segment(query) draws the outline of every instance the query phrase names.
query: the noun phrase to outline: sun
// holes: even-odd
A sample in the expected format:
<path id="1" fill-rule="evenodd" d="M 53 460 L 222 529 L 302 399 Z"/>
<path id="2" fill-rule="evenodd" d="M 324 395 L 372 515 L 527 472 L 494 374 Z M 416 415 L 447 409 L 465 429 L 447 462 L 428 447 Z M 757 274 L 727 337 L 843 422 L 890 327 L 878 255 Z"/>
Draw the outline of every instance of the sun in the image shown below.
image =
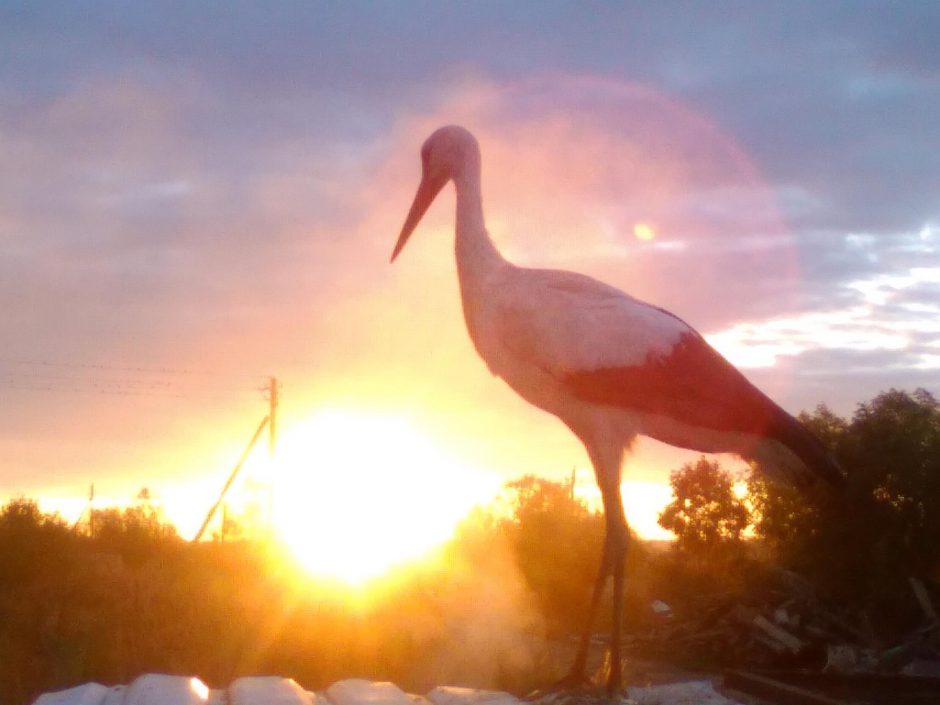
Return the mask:
<path id="1" fill-rule="evenodd" d="M 467 467 L 447 456 L 436 444 L 404 418 L 349 410 L 329 410 L 283 432 L 271 470 L 273 522 L 275 532 L 308 573 L 358 585 L 396 566 L 421 557 L 450 538 L 458 522 L 476 505 L 492 498 L 498 490 L 484 472 Z"/>

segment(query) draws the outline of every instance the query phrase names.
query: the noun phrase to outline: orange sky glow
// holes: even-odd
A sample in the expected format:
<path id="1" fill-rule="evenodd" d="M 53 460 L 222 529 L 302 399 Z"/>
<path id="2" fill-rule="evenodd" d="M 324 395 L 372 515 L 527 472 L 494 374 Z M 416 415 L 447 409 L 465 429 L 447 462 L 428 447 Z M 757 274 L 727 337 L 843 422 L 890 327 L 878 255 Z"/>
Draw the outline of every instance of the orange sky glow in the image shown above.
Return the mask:
<path id="1" fill-rule="evenodd" d="M 193 534 L 265 409 L 260 376 L 249 379 L 245 370 L 276 375 L 283 384 L 278 461 L 266 469 L 259 460 L 244 473 L 271 489 L 276 525 L 309 568 L 360 580 L 442 542 L 472 507 L 489 502 L 505 482 L 528 472 L 563 482 L 577 466 L 579 495 L 596 507 L 597 493 L 583 448 L 558 421 L 520 400 L 478 360 L 463 326 L 453 259 L 453 195 L 443 192 L 394 266 L 387 259 L 418 179 L 418 148 L 429 132 L 442 123 L 461 123 L 477 134 L 483 150 L 484 204 L 492 236 L 508 258 L 521 264 L 576 269 L 617 285 L 637 296 L 681 310 L 722 287 L 721 273 L 703 257 L 691 282 L 645 266 L 655 252 L 682 249 L 690 239 L 725 247 L 720 216 L 705 219 L 694 199 L 704 184 L 735 183 L 755 222 L 768 237 L 787 238 L 772 195 L 751 162 L 732 139 L 704 116 L 641 85 L 580 77 L 560 77 L 561 89 L 590 103 L 596 110 L 574 111 L 529 85 L 498 85 L 481 80 L 465 80 L 433 114 L 402 115 L 394 129 L 367 152 L 331 173 L 304 164 L 255 185 L 261 204 L 281 230 L 275 238 L 300 243 L 286 260 L 276 254 L 257 262 L 237 260 L 237 246 L 219 255 L 248 280 L 260 277 L 271 284 L 265 290 L 218 289 L 206 280 L 206 293 L 219 312 L 185 340 L 159 339 L 182 368 L 194 370 L 192 390 L 208 389 L 216 381 L 238 379 L 245 392 L 234 402 L 165 398 L 68 400 L 49 417 L 46 430 L 58 440 L 52 457 L 24 443 L 18 461 L 48 468 L 16 488 L 73 517 L 82 509 L 87 486 L 95 481 L 99 505 L 133 496 L 142 485 L 150 488 L 185 537 Z M 625 504 L 633 528 L 648 539 L 669 537 L 655 522 L 669 497 L 668 472 L 696 456 L 641 440 L 625 465 Z M 100 98 L 130 112 L 153 110 L 164 117 L 163 130 L 143 136 L 150 150 L 174 143 L 173 114 L 155 96 L 125 95 L 100 87 L 62 103 L 57 112 L 72 115 Z M 339 227 L 315 220 L 302 206 L 312 178 L 320 181 L 357 217 Z M 760 251 L 740 254 L 741 266 L 800 277 L 796 258 L 787 246 L 769 255 Z M 716 346 L 749 361 L 732 328 L 713 332 Z M 133 359 L 152 341 L 116 341 L 117 351 Z M 772 396 L 788 391 L 791 381 L 783 372 L 763 386 Z M 749 362 L 773 367 L 773 350 L 765 351 Z M 187 238 L 224 237 L 209 227 L 183 236 Z M 636 127 L 623 134 L 605 110 Z M 344 536 L 340 551 L 316 538 Z"/>
<path id="2" fill-rule="evenodd" d="M 523 401 L 481 363 L 465 331 L 454 261 L 454 195 L 443 190 L 392 267 L 388 260 L 420 177 L 419 147 L 434 129 L 457 122 L 476 134 L 483 154 L 482 187 L 488 230 L 506 258 L 521 265 L 579 271 L 683 318 L 774 401 L 793 415 L 823 403 L 843 418 L 888 388 L 935 390 L 940 368 L 940 216 L 936 188 L 940 142 L 936 3 L 907 3 L 845 14 L 824 4 L 749 3 L 747 11 L 716 14 L 708 4 L 610 3 L 592 13 L 573 3 L 541 3 L 537 14 L 519 3 L 348 3 L 238 4 L 236 12 L 207 3 L 125 4 L 49 2 L 0 4 L 0 499 L 28 496 L 74 520 L 86 511 L 92 483 L 97 507 L 127 505 L 144 486 L 185 538 L 193 536 L 268 407 L 264 391 L 272 375 L 281 383 L 278 453 L 270 463 L 263 439 L 231 493 L 231 512 L 274 511 L 273 525 L 308 571 L 360 582 L 432 550 L 474 506 L 489 504 L 507 482 L 528 473 L 565 483 L 577 467 L 577 494 L 594 506 L 598 496 L 585 450 L 559 421 Z M 640 536 L 663 538 L 655 518 L 668 499 L 668 474 L 698 456 L 640 439 L 625 459 L 623 486 L 628 518 Z M 722 456 L 722 466 L 737 473 L 742 462 Z"/>

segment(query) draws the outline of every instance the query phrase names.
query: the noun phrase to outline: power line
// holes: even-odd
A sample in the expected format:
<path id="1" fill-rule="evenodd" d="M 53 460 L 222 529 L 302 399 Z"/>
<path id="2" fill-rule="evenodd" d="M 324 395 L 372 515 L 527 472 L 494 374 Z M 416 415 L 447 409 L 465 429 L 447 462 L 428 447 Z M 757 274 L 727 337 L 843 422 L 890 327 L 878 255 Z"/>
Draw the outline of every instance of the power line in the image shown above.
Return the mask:
<path id="1" fill-rule="evenodd" d="M 30 391 L 103 394 L 109 395 L 217 399 L 255 391 L 259 388 L 239 382 L 228 384 L 195 380 L 193 376 L 205 376 L 221 381 L 225 374 L 217 372 L 203 372 L 191 369 L 61 362 L 38 359 L 0 358 L 0 367 L 7 365 L 7 371 L 0 374 L 0 386 L 13 390 Z M 242 380 L 250 378 L 261 381 L 262 375 L 227 375 Z"/>
<path id="2" fill-rule="evenodd" d="M 202 394 L 189 394 L 168 390 L 163 392 L 156 390 L 147 391 L 137 388 L 115 385 L 66 386 L 61 384 L 21 384 L 14 380 L 9 379 L 0 382 L 0 387 L 17 391 L 35 391 L 61 393 L 91 394 L 121 396 L 157 398 L 170 398 L 231 401 L 232 395 L 227 396 Z M 238 392 L 245 393 L 256 390 L 241 389 Z"/>
<path id="3" fill-rule="evenodd" d="M 0 373 L 0 378 L 17 381 L 28 379 L 31 383 L 64 384 L 71 383 L 118 386 L 138 389 L 165 390 L 179 389 L 230 392 L 238 391 L 245 392 L 258 390 L 257 386 L 238 385 L 205 384 L 188 381 L 177 381 L 153 379 L 139 379 L 117 376 L 113 377 L 61 374 L 51 374 L 27 372 Z"/>
<path id="4" fill-rule="evenodd" d="M 145 374 L 172 375 L 182 375 L 216 377 L 227 377 L 226 373 L 216 371 L 168 367 L 128 366 L 93 363 L 77 363 L 36 359 L 12 358 L 0 358 L 0 363 L 4 364 L 61 368 L 80 369 L 106 371 L 131 372 Z M 264 375 L 257 374 L 238 373 L 235 377 L 246 378 L 263 378 Z"/>

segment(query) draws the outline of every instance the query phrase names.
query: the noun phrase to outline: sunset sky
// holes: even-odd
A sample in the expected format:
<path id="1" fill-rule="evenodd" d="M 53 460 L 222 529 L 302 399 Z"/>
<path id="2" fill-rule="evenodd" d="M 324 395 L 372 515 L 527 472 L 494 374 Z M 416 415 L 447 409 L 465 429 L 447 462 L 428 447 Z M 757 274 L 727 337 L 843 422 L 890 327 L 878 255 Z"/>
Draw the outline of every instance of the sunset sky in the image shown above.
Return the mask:
<path id="1" fill-rule="evenodd" d="M 456 513 L 524 472 L 564 480 L 576 466 L 587 498 L 592 481 L 584 451 L 560 422 L 522 402 L 478 360 L 464 329 L 453 259 L 453 194 L 445 190 L 393 267 L 387 261 L 420 175 L 420 143 L 440 124 L 461 123 L 476 134 L 482 147 L 485 209 L 491 234 L 509 260 L 585 272 L 680 315 L 793 414 L 823 401 L 843 415 L 888 387 L 940 391 L 940 7 L 935 3 L 803 2 L 514 3 L 100 2 L 0 3 L 0 496 L 29 495 L 79 507 L 91 481 L 102 501 L 127 499 L 145 484 L 192 532 L 268 407 L 260 389 L 272 374 L 282 383 L 281 423 L 294 479 L 274 479 L 317 506 L 362 511 L 361 492 L 394 504 L 398 490 Z M 626 465 L 628 514 L 650 536 L 669 471 L 692 457 L 644 441 Z"/>

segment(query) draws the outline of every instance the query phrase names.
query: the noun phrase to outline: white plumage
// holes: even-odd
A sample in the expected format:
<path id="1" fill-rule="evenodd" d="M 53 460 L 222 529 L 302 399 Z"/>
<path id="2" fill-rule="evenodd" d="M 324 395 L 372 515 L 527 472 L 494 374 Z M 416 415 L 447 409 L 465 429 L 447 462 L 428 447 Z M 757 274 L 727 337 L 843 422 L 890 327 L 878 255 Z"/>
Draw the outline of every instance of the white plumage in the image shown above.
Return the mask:
<path id="1" fill-rule="evenodd" d="M 750 383 L 681 319 L 584 275 L 569 272 L 518 267 L 503 259 L 485 229 L 481 199 L 480 154 L 476 139 L 462 127 L 448 126 L 435 131 L 422 146 L 422 180 L 392 255 L 394 261 L 439 190 L 452 179 L 457 198 L 455 250 L 464 316 L 470 337 L 491 372 L 505 380 L 522 398 L 560 418 L 583 442 L 591 460 L 604 503 L 606 523 L 604 551 L 591 602 L 590 615 L 570 678 L 583 679 L 591 625 L 607 577 L 614 577 L 614 609 L 610 648 L 612 664 L 620 664 L 620 624 L 622 612 L 623 568 L 628 532 L 620 492 L 622 453 L 639 433 L 678 446 L 706 452 L 735 452 L 760 461 L 767 468 L 802 485 L 815 474 L 838 485 L 842 475 L 813 436 Z M 612 668 L 606 687 L 611 694 L 621 687 L 621 668 Z"/>

